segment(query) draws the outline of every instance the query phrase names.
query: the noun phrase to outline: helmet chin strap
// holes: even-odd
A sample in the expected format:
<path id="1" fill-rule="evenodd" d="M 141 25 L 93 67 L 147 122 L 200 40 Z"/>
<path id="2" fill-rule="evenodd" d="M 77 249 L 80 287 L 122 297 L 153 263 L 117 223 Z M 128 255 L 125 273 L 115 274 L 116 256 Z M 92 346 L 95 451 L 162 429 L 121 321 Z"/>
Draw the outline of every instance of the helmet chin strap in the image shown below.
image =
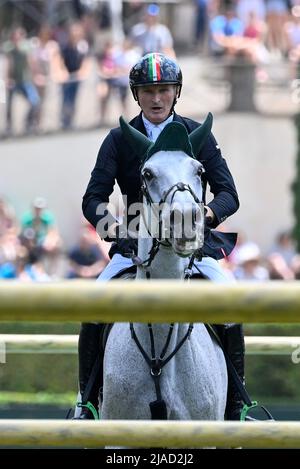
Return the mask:
<path id="1" fill-rule="evenodd" d="M 139 102 L 137 93 L 136 88 L 132 88 L 132 93 L 135 101 L 137 101 L 138 105 L 140 105 Z"/>
<path id="2" fill-rule="evenodd" d="M 176 93 L 172 106 L 170 110 L 169 117 L 174 111 L 175 105 L 176 105 L 181 93 L 181 85 L 176 87 Z"/>
<path id="3" fill-rule="evenodd" d="M 178 100 L 177 96 L 176 96 L 173 102 L 172 106 L 170 110 L 169 117 L 174 111 L 174 109 L 177 102 L 177 98 Z"/>

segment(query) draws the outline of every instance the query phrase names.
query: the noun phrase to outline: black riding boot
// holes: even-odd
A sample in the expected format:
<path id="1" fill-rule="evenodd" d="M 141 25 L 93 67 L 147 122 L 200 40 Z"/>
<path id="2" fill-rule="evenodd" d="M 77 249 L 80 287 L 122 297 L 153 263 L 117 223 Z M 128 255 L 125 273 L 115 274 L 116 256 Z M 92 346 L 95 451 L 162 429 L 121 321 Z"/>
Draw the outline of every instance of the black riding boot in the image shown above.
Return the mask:
<path id="1" fill-rule="evenodd" d="M 244 361 L 245 349 L 243 328 L 241 324 L 225 324 L 223 325 L 217 325 L 217 329 L 225 351 L 230 359 L 236 371 L 243 383 L 245 383 L 244 368 Z M 230 374 L 228 374 L 228 383 L 227 402 L 225 414 L 225 420 L 239 420 L 243 406 L 243 402 L 240 395 Z"/>
<path id="2" fill-rule="evenodd" d="M 225 326 L 225 348 L 231 361 L 241 380 L 245 385 L 245 348 L 243 328 L 241 324 L 229 324 Z M 228 383 L 227 404 L 225 414 L 226 420 L 240 420 L 240 417 L 243 406 L 243 402 L 240 395 L 235 386 L 233 379 L 229 375 Z"/>
<path id="3" fill-rule="evenodd" d="M 78 345 L 79 359 L 79 385 L 81 396 L 83 397 L 91 374 L 97 358 L 99 357 L 100 351 L 100 340 L 102 329 L 105 324 L 86 323 L 82 323 L 81 326 Z M 89 394 L 82 404 L 86 404 L 88 400 L 93 405 L 98 412 L 99 408 L 99 396 L 100 386 L 102 386 L 102 377 L 99 371 L 96 374 L 93 385 Z M 81 407 L 81 413 L 78 419 L 94 419 L 92 412 L 86 407 Z"/>

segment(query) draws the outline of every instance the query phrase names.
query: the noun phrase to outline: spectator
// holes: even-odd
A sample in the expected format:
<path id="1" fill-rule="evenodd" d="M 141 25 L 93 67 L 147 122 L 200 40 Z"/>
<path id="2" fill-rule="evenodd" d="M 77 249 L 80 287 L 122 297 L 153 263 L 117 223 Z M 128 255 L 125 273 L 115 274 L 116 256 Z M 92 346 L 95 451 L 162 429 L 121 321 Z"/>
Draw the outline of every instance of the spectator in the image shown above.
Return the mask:
<path id="1" fill-rule="evenodd" d="M 288 44 L 289 58 L 291 65 L 291 78 L 294 79 L 299 78 L 299 73 L 300 51 L 300 5 L 292 7 L 290 21 L 285 23 L 285 29 L 287 37 Z"/>
<path id="2" fill-rule="evenodd" d="M 19 273 L 23 271 L 27 262 L 28 258 L 28 251 L 25 246 L 18 244 L 16 247 L 16 257 L 12 260 L 4 262 L 5 263 L 0 264 L 0 279 L 15 279 L 19 277 Z"/>
<path id="3" fill-rule="evenodd" d="M 268 267 L 270 278 L 270 279 L 275 280 L 293 280 L 295 277 L 295 275 L 292 268 L 290 268 L 282 256 L 278 253 L 274 252 L 274 253 L 270 254 L 267 259 L 268 263 Z"/>
<path id="4" fill-rule="evenodd" d="M 264 21 L 260 20 L 255 11 L 250 11 L 247 19 L 245 25 L 243 43 L 241 40 L 241 50 L 245 49 L 244 50 L 247 56 L 255 63 L 269 63 L 270 59 L 270 55 L 268 50 L 266 48 L 264 43 L 267 30 L 266 28 L 266 24 Z"/>
<path id="5" fill-rule="evenodd" d="M 8 262 L 10 263 L 14 263 L 17 257 L 17 253 L 20 245 L 20 241 L 18 237 L 18 229 L 16 225 L 12 225 L 12 226 L 6 229 L 5 233 L 1 236 L 0 241 L 0 265 Z"/>
<path id="6" fill-rule="evenodd" d="M 107 109 L 108 103 L 113 91 L 117 91 L 121 103 L 122 111 L 122 115 L 126 116 L 128 112 L 127 107 L 127 99 L 129 87 L 128 76 L 129 71 L 138 58 L 137 52 L 135 50 L 132 46 L 129 40 L 126 39 L 121 48 L 110 41 L 107 41 L 103 52 L 98 58 L 98 64 L 100 82 L 97 88 L 98 94 L 100 97 L 101 125 L 105 125 L 107 117 Z"/>
<path id="7" fill-rule="evenodd" d="M 240 19 L 236 16 L 233 8 L 229 8 L 225 13 L 217 16 L 212 19 L 210 23 L 211 41 L 211 50 L 214 55 L 223 55 L 227 53 L 231 53 L 232 49 L 234 52 L 239 38 L 243 37 L 244 26 Z"/>
<path id="8" fill-rule="evenodd" d="M 265 281 L 269 279 L 268 270 L 261 264 L 260 253 L 260 249 L 255 243 L 251 242 L 246 242 L 239 247 L 235 257 L 238 266 L 233 272 L 236 279 L 244 281 Z"/>
<path id="9" fill-rule="evenodd" d="M 8 137 L 12 131 L 12 109 L 13 97 L 15 93 L 21 94 L 27 101 L 29 105 L 29 109 L 26 118 L 25 127 L 25 131 L 29 133 L 36 130 L 40 103 L 39 95 L 32 79 L 28 51 L 28 43 L 25 41 L 26 37 L 26 31 L 22 28 L 19 27 L 14 29 L 11 35 L 11 42 L 6 45 L 6 69 L 5 78 L 7 91 L 6 130 Z"/>
<path id="10" fill-rule="evenodd" d="M 288 266 L 290 266 L 294 257 L 295 257 L 297 253 L 296 250 L 295 243 L 289 231 L 283 231 L 278 235 L 273 246 L 272 246 L 269 254 L 273 254 L 275 253 L 280 255 L 284 260 Z"/>
<path id="11" fill-rule="evenodd" d="M 159 22 L 160 7 L 155 4 L 150 4 L 146 10 L 143 22 L 136 24 L 131 31 L 130 38 L 134 44 L 140 49 L 140 54 L 144 55 L 151 52 L 160 52 L 170 57 L 175 57 L 175 52 L 173 48 L 173 38 L 168 28 Z"/>
<path id="12" fill-rule="evenodd" d="M 202 51 L 205 43 L 208 30 L 208 14 L 209 0 L 194 0 L 196 10 L 195 21 L 195 46 L 199 45 Z"/>
<path id="13" fill-rule="evenodd" d="M 58 53 L 58 45 L 56 41 L 52 39 L 52 30 L 48 24 L 43 24 L 40 29 L 37 37 L 32 40 L 33 47 L 30 56 L 31 67 L 33 76 L 33 80 L 38 92 L 41 104 L 40 105 L 37 117 L 38 123 L 40 127 L 42 107 L 45 97 L 47 87 L 51 78 L 53 78 L 53 62 L 54 58 Z"/>
<path id="14" fill-rule="evenodd" d="M 266 0 L 267 16 L 267 28 L 268 26 L 266 41 L 267 48 L 274 54 L 279 57 L 280 57 L 286 52 L 287 48 L 287 39 L 286 32 L 284 28 L 284 24 L 287 18 L 288 9 L 287 8 L 286 0 Z"/>
<path id="15" fill-rule="evenodd" d="M 84 37 L 83 29 L 80 23 L 74 23 L 70 26 L 67 44 L 61 47 L 60 53 L 55 56 L 54 63 L 54 71 L 56 79 L 58 82 L 62 83 L 62 99 L 61 120 L 62 126 L 65 130 L 71 128 L 75 112 L 75 108 L 76 100 L 80 84 L 84 80 L 89 76 L 91 62 L 88 57 L 89 48 L 88 43 Z"/>
<path id="16" fill-rule="evenodd" d="M 239 0 L 237 3 L 236 11 L 237 15 L 241 21 L 245 24 L 247 23 L 250 14 L 254 14 L 258 21 L 262 21 L 264 22 L 266 15 L 266 6 L 264 0 Z"/>
<path id="17" fill-rule="evenodd" d="M 60 252 L 62 242 L 58 231 L 55 225 L 54 215 L 47 209 L 47 203 L 45 199 L 41 197 L 36 197 L 33 202 L 32 209 L 24 214 L 22 218 L 22 229 L 21 238 L 22 242 L 28 249 L 30 254 L 38 248 L 40 248 L 43 259 L 47 265 L 48 274 L 56 271 L 57 258 Z"/>
<path id="18" fill-rule="evenodd" d="M 295 278 L 295 274 L 293 266 L 293 261 L 296 257 L 296 253 L 295 244 L 289 232 L 285 231 L 278 235 L 274 244 L 271 248 L 267 258 L 269 265 L 270 279 L 292 280 Z"/>
<path id="19" fill-rule="evenodd" d="M 49 276 L 45 271 L 44 266 L 42 261 L 43 253 L 42 248 L 36 247 L 28 253 L 27 258 L 20 258 L 19 263 L 17 270 L 17 276 L 18 280 L 22 281 L 46 282 L 52 280 Z"/>
<path id="20" fill-rule="evenodd" d="M 300 280 L 300 256 L 298 253 L 293 259 L 292 264 L 291 262 L 291 267 L 294 273 L 295 278 L 296 280 Z"/>
<path id="21" fill-rule="evenodd" d="M 265 32 L 266 32 L 266 27 L 265 23 L 258 18 L 256 13 L 254 11 L 250 11 L 245 23 L 245 27 L 243 36 L 246 38 L 259 40 L 263 41 Z"/>
<path id="22" fill-rule="evenodd" d="M 81 232 L 78 245 L 73 248 L 69 253 L 70 267 L 68 278 L 81 278 L 90 279 L 97 278 L 109 261 L 109 257 L 101 248 L 101 244 L 95 240 L 95 238 L 89 229 L 85 227 Z"/>
<path id="23" fill-rule="evenodd" d="M 51 212 L 46 209 L 47 204 L 46 200 L 42 197 L 36 197 L 32 204 L 32 209 L 24 214 L 22 218 L 22 232 L 24 233 L 25 230 L 32 229 L 34 237 L 34 241 L 36 246 L 43 246 L 49 232 L 53 228 L 54 222 L 54 218 Z"/>
<path id="24" fill-rule="evenodd" d="M 217 55 L 227 55 L 232 57 L 241 56 L 252 63 L 268 62 L 268 53 L 263 43 L 265 28 L 265 24 L 257 18 L 255 12 L 250 12 L 249 17 L 246 24 L 244 24 L 236 17 L 233 9 L 229 8 L 225 15 L 221 15 L 213 19 L 211 23 L 212 41 L 212 52 Z"/>
<path id="25" fill-rule="evenodd" d="M 4 236 L 7 231 L 8 230 L 13 227 L 18 225 L 17 224 L 16 219 L 13 207 L 3 198 L 0 198 L 0 241 L 2 236 Z"/>

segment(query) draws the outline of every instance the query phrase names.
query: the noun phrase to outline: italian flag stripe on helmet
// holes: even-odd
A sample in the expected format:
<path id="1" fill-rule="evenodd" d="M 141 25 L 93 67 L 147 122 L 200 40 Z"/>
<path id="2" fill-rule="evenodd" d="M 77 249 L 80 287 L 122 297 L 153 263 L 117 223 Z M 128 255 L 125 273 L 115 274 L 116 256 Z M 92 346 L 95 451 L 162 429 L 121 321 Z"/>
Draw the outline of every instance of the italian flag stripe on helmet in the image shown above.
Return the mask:
<path id="1" fill-rule="evenodd" d="M 160 66 L 159 59 L 157 55 L 158 54 L 153 53 L 149 58 L 149 62 L 150 79 L 155 82 L 156 81 L 160 81 L 161 77 L 160 70 Z"/>

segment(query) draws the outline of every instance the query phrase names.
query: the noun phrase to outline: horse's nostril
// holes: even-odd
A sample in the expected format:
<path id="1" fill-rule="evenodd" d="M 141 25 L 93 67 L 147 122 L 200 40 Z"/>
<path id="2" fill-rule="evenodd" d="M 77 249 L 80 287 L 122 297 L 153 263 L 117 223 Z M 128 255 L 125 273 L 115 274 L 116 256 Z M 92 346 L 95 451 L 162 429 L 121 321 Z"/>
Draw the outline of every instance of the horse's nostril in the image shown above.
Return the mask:
<path id="1" fill-rule="evenodd" d="M 183 221 L 183 215 L 181 211 L 177 209 L 172 209 L 170 215 L 170 219 L 171 225 L 182 225 Z"/>
<path id="2" fill-rule="evenodd" d="M 197 216 L 197 211 L 195 207 L 193 207 L 192 210 L 192 224 L 194 230 L 196 226 Z"/>

